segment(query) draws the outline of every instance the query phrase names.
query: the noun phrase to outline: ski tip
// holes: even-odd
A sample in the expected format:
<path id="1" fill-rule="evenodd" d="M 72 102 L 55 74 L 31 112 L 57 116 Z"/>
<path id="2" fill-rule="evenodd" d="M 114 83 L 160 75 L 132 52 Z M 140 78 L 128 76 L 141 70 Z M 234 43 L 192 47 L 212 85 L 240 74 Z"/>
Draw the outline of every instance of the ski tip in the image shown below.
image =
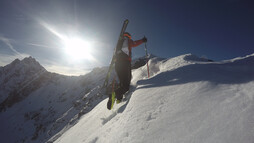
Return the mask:
<path id="1" fill-rule="evenodd" d="M 127 19 L 124 21 L 127 23 L 130 21 Z"/>

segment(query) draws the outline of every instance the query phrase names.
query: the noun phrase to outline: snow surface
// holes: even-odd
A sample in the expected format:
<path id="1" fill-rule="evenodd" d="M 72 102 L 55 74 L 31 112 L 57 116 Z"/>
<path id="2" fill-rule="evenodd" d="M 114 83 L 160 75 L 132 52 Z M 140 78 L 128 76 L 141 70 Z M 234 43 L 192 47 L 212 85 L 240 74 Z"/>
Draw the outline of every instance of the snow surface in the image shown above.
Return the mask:
<path id="1" fill-rule="evenodd" d="M 0 103 L 4 101 L 8 96 L 8 92 L 12 92 L 10 91 L 16 88 L 19 88 L 20 91 L 21 89 L 21 88 L 24 88 L 34 80 L 38 78 L 38 77 L 46 72 L 46 71 L 34 58 L 30 57 L 28 57 L 21 61 L 18 59 L 15 60 L 10 64 L 4 67 L 0 67 Z M 23 83 L 24 86 L 22 87 L 18 87 Z"/>
<path id="2" fill-rule="evenodd" d="M 100 101 L 108 97 L 98 94 L 98 90 L 94 90 L 94 88 L 103 83 L 106 74 L 107 68 L 98 68 L 83 76 L 76 77 L 66 76 L 48 72 L 31 56 L 20 61 L 18 59 L 3 67 L 0 67 L 0 135 L 1 143 L 23 143 L 21 142 L 30 143 L 28 142 L 37 143 L 45 142 L 57 133 L 63 129 L 67 129 L 76 123 L 80 116 L 91 110 Z"/>
<path id="3" fill-rule="evenodd" d="M 254 103 L 253 99 L 254 95 L 254 54 L 245 57 L 219 62 L 210 62 L 205 59 L 199 58 L 190 54 L 188 54 L 165 60 L 154 58 L 149 61 L 151 78 L 147 78 L 147 69 L 146 65 L 133 71 L 132 87 L 130 92 L 125 95 L 130 99 L 115 106 L 112 111 L 107 110 L 106 105 L 107 99 L 103 100 L 92 110 L 88 113 L 82 116 L 78 123 L 74 126 L 66 131 L 55 143 L 68 143 L 72 142 L 79 143 L 110 143 L 115 142 L 119 143 L 140 142 L 190 143 L 254 143 Z"/>

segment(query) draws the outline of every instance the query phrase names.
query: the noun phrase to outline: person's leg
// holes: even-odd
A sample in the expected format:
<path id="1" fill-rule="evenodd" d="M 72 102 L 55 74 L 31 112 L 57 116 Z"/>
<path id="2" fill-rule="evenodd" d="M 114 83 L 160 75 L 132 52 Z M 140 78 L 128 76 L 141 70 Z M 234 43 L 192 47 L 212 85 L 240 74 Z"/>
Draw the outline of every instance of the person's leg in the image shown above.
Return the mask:
<path id="1" fill-rule="evenodd" d="M 115 91 L 117 99 L 118 100 L 120 100 L 121 101 L 123 97 L 123 93 L 124 94 L 129 90 L 131 78 L 131 65 L 129 61 L 127 61 L 122 65 L 125 65 L 121 68 L 124 70 L 120 71 L 120 73 L 118 75 L 120 82 L 120 87 Z"/>
<path id="2" fill-rule="evenodd" d="M 115 70 L 116 72 L 120 82 L 119 87 L 120 88 L 122 84 L 121 81 L 123 81 L 122 76 L 123 78 L 122 72 L 123 74 L 122 69 L 123 71 L 122 66 L 122 62 L 118 61 L 115 63 Z M 115 91 L 114 93 L 110 93 L 109 95 L 109 99 L 107 103 L 107 107 L 110 111 L 115 101 L 116 93 Z"/>

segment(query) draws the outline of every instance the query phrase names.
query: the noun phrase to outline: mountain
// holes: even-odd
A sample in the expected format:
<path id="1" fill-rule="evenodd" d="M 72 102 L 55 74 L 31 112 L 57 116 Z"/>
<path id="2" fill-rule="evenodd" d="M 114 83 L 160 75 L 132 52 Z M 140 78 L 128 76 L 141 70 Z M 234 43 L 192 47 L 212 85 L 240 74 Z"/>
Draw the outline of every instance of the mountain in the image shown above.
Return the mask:
<path id="1" fill-rule="evenodd" d="M 61 133 L 57 140 L 51 139 L 49 141 L 55 141 L 55 143 L 70 143 L 68 142 L 83 143 L 140 142 L 145 142 L 152 143 L 156 142 L 187 143 L 209 143 L 220 142 L 224 143 L 228 142 L 233 143 L 253 143 L 254 139 L 254 87 L 254 54 L 229 60 L 218 62 L 213 62 L 195 56 L 190 54 L 186 54 L 173 58 L 163 60 L 155 57 L 149 60 L 150 70 L 150 78 L 147 78 L 147 74 L 146 65 L 132 71 L 133 75 L 131 89 L 125 96 L 130 99 L 116 105 L 112 111 L 106 109 L 107 100 L 106 99 L 101 102 L 88 113 L 81 117 L 77 124 Z"/>
<path id="2" fill-rule="evenodd" d="M 21 60 L 17 59 L 8 65 L 0 68 L 0 133 L 1 142 L 9 143 L 22 142 L 45 142 L 65 127 L 74 125 L 82 114 L 89 112 L 96 104 L 107 97 L 107 96 L 100 94 L 99 87 L 103 82 L 106 75 L 107 68 L 96 68 L 91 72 L 83 76 L 76 77 L 70 76 L 65 76 L 49 72 L 38 63 L 34 58 L 30 57 Z"/>
<path id="3" fill-rule="evenodd" d="M 151 59 L 156 57 L 158 61 L 159 60 L 165 60 L 165 58 L 159 58 L 159 57 L 152 54 L 148 54 L 148 56 L 145 56 L 132 60 L 132 64 L 131 68 L 133 69 L 137 69 L 145 65 L 147 62 L 148 61 Z M 203 57 L 199 57 L 192 55 L 193 56 L 189 56 L 185 58 L 190 58 L 185 60 L 191 60 L 189 61 L 193 60 L 195 61 L 196 60 L 203 61 L 212 62 L 214 61 Z"/>
<path id="4" fill-rule="evenodd" d="M 1 67 L 0 70 L 0 103 L 4 101 L 8 96 L 7 96 L 9 93 L 11 94 L 15 94 L 16 93 L 11 93 L 12 92 L 16 91 L 19 92 L 18 90 L 25 88 L 25 87 L 32 79 L 36 79 L 37 78 L 41 75 L 45 73 L 46 71 L 34 58 L 30 57 L 29 58 L 25 58 L 22 62 L 18 59 L 17 59 L 10 64 L 4 67 Z M 3 110 L 4 108 L 5 107 L 0 107 L 0 110 Z M 11 106 L 11 103 L 9 103 L 9 106 Z M 23 86 L 23 87 L 21 86 L 22 84 Z"/>
<path id="5" fill-rule="evenodd" d="M 208 59 L 198 57 L 191 54 L 187 54 L 176 57 L 167 59 L 151 56 L 149 58 L 150 78 L 147 78 L 147 73 L 146 58 L 144 57 L 133 61 L 132 66 L 137 66 L 132 71 L 132 81 L 131 89 L 125 96 L 130 99 L 116 105 L 112 111 L 107 110 L 106 106 L 107 100 L 107 96 L 102 94 L 100 87 L 103 83 L 108 68 L 96 68 L 86 75 L 80 76 L 65 76 L 49 72 L 38 63 L 34 58 L 30 57 L 20 60 L 16 60 L 0 69 L 0 134 L 1 142 L 12 143 L 31 142 L 35 143 L 44 142 L 234 142 L 253 143 L 254 126 L 253 122 L 254 112 L 253 100 L 254 92 L 253 88 L 254 82 L 254 54 L 247 56 L 219 62 L 214 62 Z"/>
<path id="6" fill-rule="evenodd" d="M 149 56 L 145 56 L 132 60 L 132 64 L 131 68 L 134 69 L 140 68 L 140 67 L 144 66 L 147 62 L 149 60 L 155 57 L 158 57 L 152 54 L 147 55 Z M 161 59 L 163 59 L 162 57 Z"/>

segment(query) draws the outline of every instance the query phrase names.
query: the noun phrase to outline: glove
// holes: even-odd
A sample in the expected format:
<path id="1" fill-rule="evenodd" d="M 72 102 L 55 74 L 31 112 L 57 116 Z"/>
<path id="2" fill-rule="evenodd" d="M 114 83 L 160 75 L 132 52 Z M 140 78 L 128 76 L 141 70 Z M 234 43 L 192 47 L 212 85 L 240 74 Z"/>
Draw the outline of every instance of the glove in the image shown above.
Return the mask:
<path id="1" fill-rule="evenodd" d="M 147 39 L 144 35 L 144 38 L 142 39 L 145 44 L 147 41 Z"/>

